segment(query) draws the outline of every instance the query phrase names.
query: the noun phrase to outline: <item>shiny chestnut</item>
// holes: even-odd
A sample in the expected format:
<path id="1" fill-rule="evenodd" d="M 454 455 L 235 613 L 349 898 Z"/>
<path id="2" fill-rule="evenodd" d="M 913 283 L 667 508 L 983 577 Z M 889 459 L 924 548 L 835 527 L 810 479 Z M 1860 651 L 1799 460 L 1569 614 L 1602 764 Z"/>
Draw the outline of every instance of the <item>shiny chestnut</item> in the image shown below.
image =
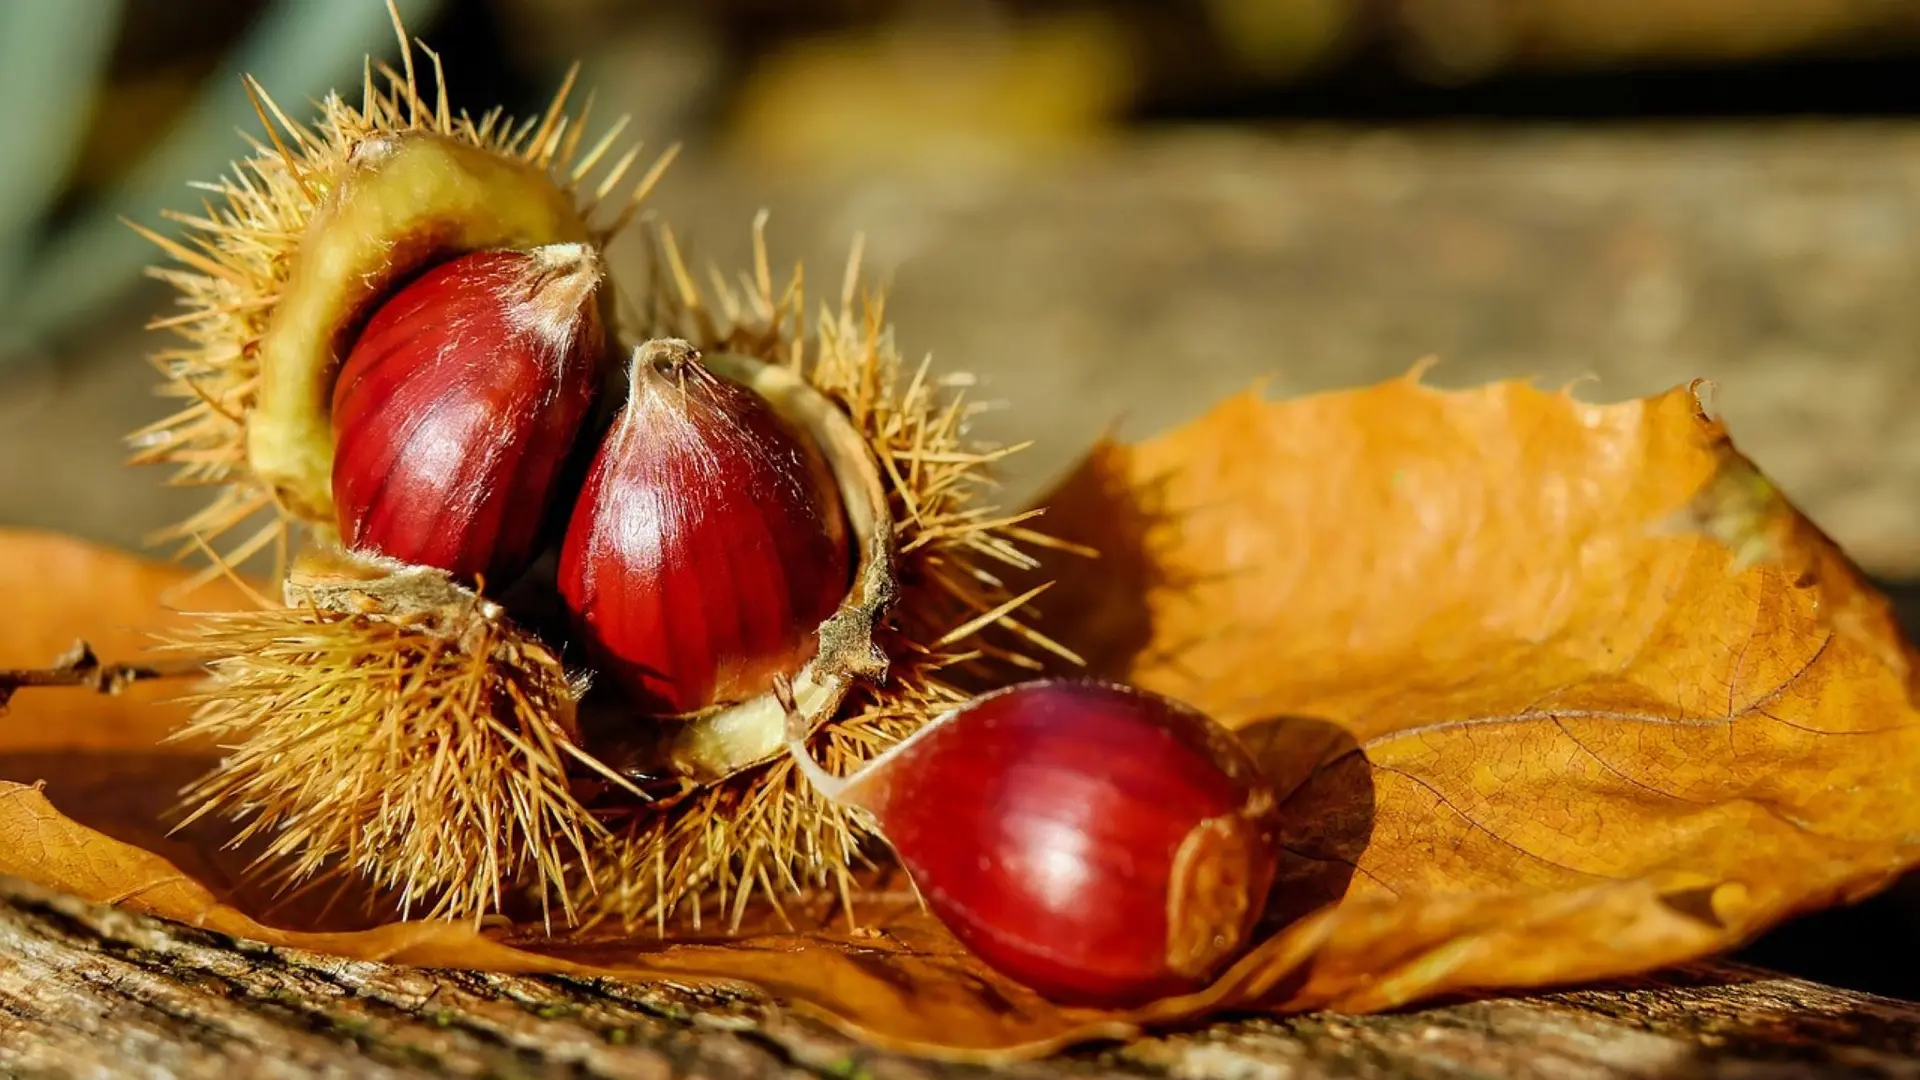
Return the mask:
<path id="1" fill-rule="evenodd" d="M 503 586 L 521 574 L 539 550 L 551 503 L 600 386 L 604 336 L 595 298 L 601 279 L 600 259 L 587 245 L 563 244 L 523 251 L 481 251 L 440 263 L 394 293 L 375 310 L 345 358 L 332 398 L 332 424 L 337 444 L 331 482 L 341 537 L 350 548 Z"/>
<path id="2" fill-rule="evenodd" d="M 629 399 L 595 456 L 567 527 L 559 567 L 559 588 L 589 657 L 645 713 L 659 717 L 688 717 L 766 694 L 777 677 L 794 675 L 818 649 L 817 630 L 850 592 L 854 561 L 847 520 L 833 474 L 819 450 L 754 391 L 713 374 L 687 342 L 663 339 L 642 345 L 633 356 Z"/>
<path id="3" fill-rule="evenodd" d="M 1243 951 L 1271 886 L 1276 866 L 1276 802 L 1264 775 L 1231 733 L 1197 711 L 1168 698 L 1119 685 L 1039 680 L 985 695 L 941 716 L 849 778 L 831 779 L 792 742 L 801 765 L 830 798 L 870 812 L 929 907 L 969 949 L 993 967 L 1062 1003 L 1118 1008 L 1200 988 Z"/>

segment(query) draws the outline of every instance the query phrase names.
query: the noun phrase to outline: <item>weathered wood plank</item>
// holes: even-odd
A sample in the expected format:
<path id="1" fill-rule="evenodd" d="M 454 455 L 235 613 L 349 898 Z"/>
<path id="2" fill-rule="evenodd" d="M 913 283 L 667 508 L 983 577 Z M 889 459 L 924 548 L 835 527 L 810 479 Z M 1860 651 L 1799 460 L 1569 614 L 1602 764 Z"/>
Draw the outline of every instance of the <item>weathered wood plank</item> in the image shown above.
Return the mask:
<path id="1" fill-rule="evenodd" d="M 71 900 L 19 882 L 0 882 L 0 1075 L 15 1077 L 139 1076 L 144 1077 L 805 1077 L 930 1078 L 979 1074 L 977 1069 L 872 1051 L 760 1001 L 703 995 L 666 985 L 409 970 L 257 946 Z M 1920 1006 L 1839 990 L 1750 968 L 1706 965 L 1645 982 L 1525 998 L 1493 998 L 1386 1016 L 1249 1018 L 1012 1067 L 1008 1075 L 1322 1078 L 1498 1076 L 1532 1078 L 1696 1077 L 1798 1075 L 1811 1068 L 1863 1076 L 1920 1077 Z"/>

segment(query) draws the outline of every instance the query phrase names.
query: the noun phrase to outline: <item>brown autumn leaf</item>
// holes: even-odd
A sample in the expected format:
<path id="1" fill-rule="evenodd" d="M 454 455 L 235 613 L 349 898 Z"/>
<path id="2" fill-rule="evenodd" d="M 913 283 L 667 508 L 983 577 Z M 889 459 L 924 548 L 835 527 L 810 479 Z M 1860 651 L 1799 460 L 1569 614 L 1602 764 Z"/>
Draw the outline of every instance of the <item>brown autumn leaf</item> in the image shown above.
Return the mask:
<path id="1" fill-rule="evenodd" d="M 1135 447 L 1104 445 L 1055 493 L 1050 523 L 1064 538 L 1100 543 L 1109 558 L 1064 580 L 1049 598 L 1057 631 L 1107 673 L 1190 701 L 1238 730 L 1272 762 L 1287 824 L 1272 913 L 1287 926 L 1236 969 L 1229 997 L 1291 1008 L 1383 1009 L 1453 989 L 1532 986 L 1631 973 L 1730 947 L 1784 916 L 1874 892 L 1920 856 L 1920 730 L 1909 689 L 1913 669 L 1884 598 L 1736 452 L 1689 387 L 1635 402 L 1600 407 L 1514 382 L 1450 394 L 1421 385 L 1417 373 L 1376 387 L 1282 403 L 1242 394 L 1187 428 Z"/>
<path id="2" fill-rule="evenodd" d="M 1726 948 L 1789 913 L 1871 892 L 1920 856 L 1920 736 L 1907 688 L 1912 671 L 1883 599 L 1737 455 L 1688 390 L 1603 408 L 1513 383 L 1448 394 L 1407 379 L 1368 389 L 1272 404 L 1245 394 L 1185 428 L 1138 446 L 1101 445 L 1055 495 L 1051 530 L 1105 549 L 1101 562 L 1075 566 L 1048 599 L 1056 630 L 1093 657 L 1098 670 L 1189 699 L 1237 728 L 1268 764 L 1287 802 L 1282 867 L 1265 941 L 1210 990 L 1127 1014 L 1058 1008 L 983 969 L 897 890 L 877 889 L 857 933 L 832 914 L 755 927 L 741 939 L 509 940 L 450 923 L 381 923 L 349 898 L 275 898 L 250 885 L 216 825 L 164 835 L 173 792 L 209 759 L 191 747 L 155 752 L 153 738 L 180 718 L 146 687 L 121 700 L 51 689 L 22 691 L 0 732 L 1 869 L 84 896 L 275 944 L 406 963 L 751 984 L 877 1043 L 991 1061 L 1230 1007 L 1376 1009 L 1463 987 L 1521 987 L 1623 974 Z M 160 616 L 156 597 L 179 576 L 130 557 L 43 535 L 0 532 L 0 580 L 16 615 L 0 626 L 0 667 L 44 664 L 79 635 L 122 660 Z"/>

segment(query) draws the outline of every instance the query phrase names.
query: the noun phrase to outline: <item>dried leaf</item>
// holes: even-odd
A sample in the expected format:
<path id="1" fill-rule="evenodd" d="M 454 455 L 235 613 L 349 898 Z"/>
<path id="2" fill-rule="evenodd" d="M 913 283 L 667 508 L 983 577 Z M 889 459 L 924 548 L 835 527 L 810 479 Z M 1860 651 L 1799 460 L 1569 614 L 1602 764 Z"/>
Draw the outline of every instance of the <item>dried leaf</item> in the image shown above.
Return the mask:
<path id="1" fill-rule="evenodd" d="M 1631 973 L 1732 946 L 1791 913 L 1869 894 L 1920 858 L 1920 730 L 1908 689 L 1913 667 L 1883 597 L 1737 453 L 1690 387 L 1619 406 L 1594 406 L 1515 382 L 1451 394 L 1420 385 L 1417 374 L 1373 388 L 1274 404 L 1243 394 L 1189 427 L 1138 447 L 1102 446 L 1056 494 L 1047 525 L 1065 539 L 1099 543 L 1109 558 L 1055 587 L 1053 632 L 1087 652 L 1105 673 L 1188 700 L 1235 728 L 1271 762 L 1287 822 L 1272 915 L 1286 926 L 1233 972 L 1231 997 L 1290 1008 L 1382 1009 L 1454 989 L 1545 985 Z"/>
<path id="2" fill-rule="evenodd" d="M 138 657 L 150 644 L 153 630 L 178 623 L 177 616 L 162 609 L 158 597 L 186 579 L 177 569 L 112 553 L 56 535 L 31 530 L 0 530 L 0 595 L 4 595 L 4 622 L 0 624 L 0 668 L 50 667 L 79 640 L 86 640 L 104 662 L 124 662 Z M 0 746 L 9 751 L 36 749 L 54 750 L 138 746 L 149 749 L 186 717 L 183 710 L 155 705 L 178 692 L 156 683 L 141 683 L 110 697 L 69 690 L 22 690 L 9 715 L 0 717 Z M 254 606 L 241 590 L 218 580 L 194 593 L 193 601 L 215 609 L 232 610 Z"/>
<path id="3" fill-rule="evenodd" d="M 1908 690 L 1914 667 L 1880 596 L 1729 444 L 1689 390 L 1604 408 L 1514 383 L 1449 394 L 1409 380 L 1279 404 L 1242 395 L 1186 428 L 1139 446 L 1102 445 L 1055 495 L 1049 529 L 1107 552 L 1097 564 L 1062 562 L 1048 629 L 1093 656 L 1097 670 L 1186 698 L 1238 728 L 1284 792 L 1288 824 L 1267 939 L 1210 990 L 1126 1015 L 1058 1008 L 982 969 L 900 891 L 877 884 L 853 933 L 830 908 L 798 904 L 736 939 L 514 940 L 449 923 L 383 923 L 353 894 L 278 899 L 252 889 L 215 825 L 164 835 L 174 794 L 207 758 L 154 752 L 154 738 L 181 718 L 147 687 L 113 700 L 72 691 L 24 690 L 0 725 L 0 800 L 0 872 L 266 943 L 407 963 L 752 985 L 884 1045 L 994 1061 L 1228 1007 L 1377 1009 L 1464 987 L 1520 987 L 1625 974 L 1727 947 L 1789 913 L 1869 893 L 1920 856 L 1920 731 Z M 43 664 L 81 635 L 120 660 L 162 619 L 156 598 L 179 577 L 118 554 L 34 534 L 0 533 L 0 581 L 16 615 L 0 628 L 0 667 Z M 240 596 L 202 597 L 209 606 L 243 606 Z"/>

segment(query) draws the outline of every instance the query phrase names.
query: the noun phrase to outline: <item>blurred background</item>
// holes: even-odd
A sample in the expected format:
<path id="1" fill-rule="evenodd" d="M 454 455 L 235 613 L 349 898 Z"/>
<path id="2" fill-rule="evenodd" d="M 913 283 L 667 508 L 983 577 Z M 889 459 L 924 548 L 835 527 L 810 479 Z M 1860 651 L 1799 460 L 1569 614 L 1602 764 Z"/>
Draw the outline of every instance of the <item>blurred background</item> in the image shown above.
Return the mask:
<path id="1" fill-rule="evenodd" d="M 409 26 L 445 58 L 455 107 L 534 113 L 576 58 L 602 119 L 627 111 L 650 144 L 687 144 L 654 205 L 702 258 L 740 267 L 755 210 L 770 208 L 775 263 L 806 258 L 817 284 L 835 283 L 852 237 L 865 231 L 868 270 L 888 283 L 904 351 L 982 375 L 984 396 L 1009 403 L 981 424 L 987 438 L 1040 440 L 1008 467 L 1010 500 L 1040 488 L 1104 430 L 1139 437 L 1180 421 L 1263 374 L 1284 394 L 1379 380 L 1438 354 L 1432 381 L 1453 385 L 1527 374 L 1610 401 L 1707 375 L 1738 440 L 1796 500 L 1912 607 L 1920 570 L 1920 57 L 1920 2 L 1910 0 L 630 0 L 401 0 Z M 0 414 L 0 524 L 48 526 L 131 546 L 199 501 L 123 468 L 119 435 L 159 416 L 140 325 L 169 301 L 141 272 L 153 253 L 120 219 L 165 229 L 159 209 L 197 204 L 187 180 L 214 178 L 257 126 L 238 76 L 252 71 L 291 112 L 333 87 L 357 88 L 363 54 L 397 55 L 381 0 L 0 0 Z M 1849 985 L 1920 997 L 1920 888 L 1791 927 L 1757 946 L 1752 958 Z M 612 257 L 638 263 L 631 241 Z"/>

